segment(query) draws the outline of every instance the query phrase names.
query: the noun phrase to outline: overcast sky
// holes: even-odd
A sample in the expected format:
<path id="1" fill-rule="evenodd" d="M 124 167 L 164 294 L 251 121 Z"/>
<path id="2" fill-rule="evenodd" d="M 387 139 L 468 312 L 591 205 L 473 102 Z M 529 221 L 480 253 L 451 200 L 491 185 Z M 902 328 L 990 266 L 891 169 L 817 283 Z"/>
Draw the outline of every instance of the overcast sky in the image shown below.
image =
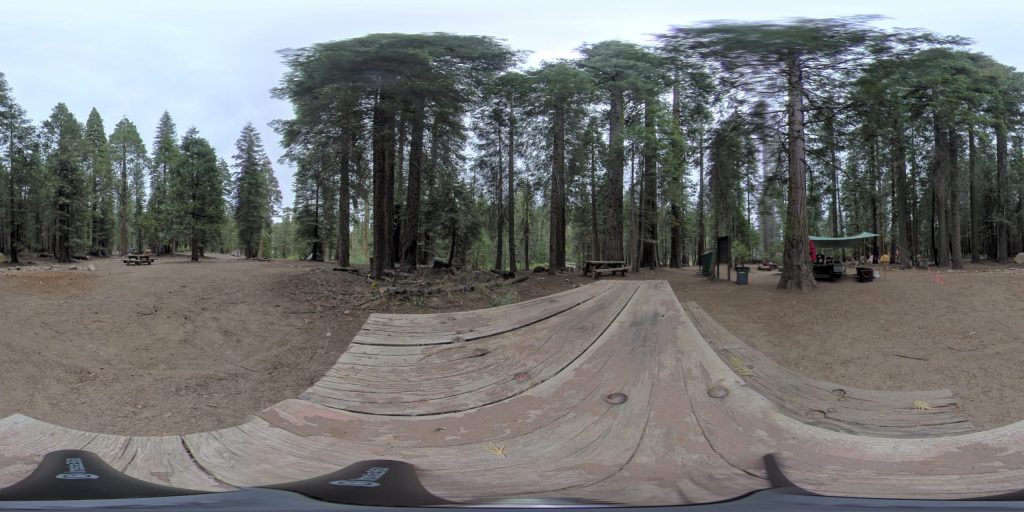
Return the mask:
<path id="1" fill-rule="evenodd" d="M 670 26 L 715 19 L 763 20 L 796 17 L 830 17 L 860 14 L 879 14 L 889 18 L 879 25 L 924 28 L 944 34 L 958 34 L 975 39 L 975 49 L 1017 68 L 1024 68 L 1024 52 L 1018 51 L 1024 2 L 975 0 L 886 1 L 766 0 L 727 1 L 651 0 L 517 0 L 497 3 L 483 0 L 355 0 L 143 1 L 22 0 L 4 3 L 0 15 L 0 65 L 19 102 L 36 122 L 47 117 L 55 104 L 64 101 L 83 123 L 92 107 L 98 108 L 108 133 L 123 115 L 136 124 L 149 148 L 159 116 L 165 109 L 172 114 L 181 136 L 189 126 L 195 126 L 230 163 L 234 142 L 245 122 L 254 122 L 274 163 L 287 206 L 292 203 L 292 168 L 276 162 L 282 152 L 277 135 L 266 125 L 272 120 L 291 117 L 291 106 L 268 95 L 285 70 L 276 51 L 378 32 L 443 32 L 490 35 L 505 39 L 513 48 L 532 51 L 531 65 L 546 59 L 570 57 L 581 43 L 613 39 L 649 43 L 651 34 L 663 32 Z"/>

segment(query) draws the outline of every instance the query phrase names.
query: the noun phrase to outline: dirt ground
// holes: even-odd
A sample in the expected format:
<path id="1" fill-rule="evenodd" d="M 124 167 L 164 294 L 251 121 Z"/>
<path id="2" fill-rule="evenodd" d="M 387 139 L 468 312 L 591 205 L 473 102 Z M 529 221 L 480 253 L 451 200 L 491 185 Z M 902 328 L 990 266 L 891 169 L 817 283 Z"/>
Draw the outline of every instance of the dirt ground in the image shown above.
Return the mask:
<path id="1" fill-rule="evenodd" d="M 332 271 L 330 263 L 282 261 L 258 262 L 216 255 L 196 265 L 180 258 L 161 258 L 153 266 L 127 267 L 114 258 L 78 262 L 76 270 L 36 257 L 34 266 L 0 267 L 0 417 L 18 412 L 73 428 L 133 435 L 187 433 L 229 426 L 282 399 L 296 397 L 330 367 L 371 312 L 423 313 L 483 308 L 546 295 L 593 281 L 575 274 L 533 274 L 521 284 L 478 291 L 398 299 L 381 299 L 380 287 L 495 280 L 495 276 L 480 272 L 452 278 L 441 270 L 378 285 L 359 274 Z M 977 427 L 988 428 L 1024 419 L 1024 384 L 1019 334 L 1024 331 L 1024 271 L 992 266 L 972 266 L 965 272 L 895 271 L 874 283 L 858 283 L 849 276 L 837 283 L 821 282 L 817 292 L 777 292 L 775 273 L 753 271 L 748 287 L 726 282 L 711 283 L 695 275 L 694 269 L 643 271 L 631 279 L 668 279 L 681 301 L 696 301 L 726 327 L 785 366 L 809 376 L 857 387 L 906 390 L 946 387 L 952 389 Z"/>
<path id="2" fill-rule="evenodd" d="M 537 280 L 526 290 L 507 289 L 410 300 L 381 300 L 379 290 L 364 276 L 333 271 L 330 263 L 283 261 L 259 262 L 215 255 L 193 264 L 183 257 L 159 258 L 152 266 L 126 266 L 118 259 L 97 259 L 59 266 L 52 259 L 31 257 L 35 265 L 0 266 L 0 418 L 18 412 L 72 428 L 129 435 L 156 435 L 195 432 L 238 424 L 254 413 L 281 400 L 296 397 L 330 367 L 371 312 L 422 312 L 482 308 L 553 293 L 570 285 L 564 279 Z M 498 279 L 483 272 L 480 279 Z"/>

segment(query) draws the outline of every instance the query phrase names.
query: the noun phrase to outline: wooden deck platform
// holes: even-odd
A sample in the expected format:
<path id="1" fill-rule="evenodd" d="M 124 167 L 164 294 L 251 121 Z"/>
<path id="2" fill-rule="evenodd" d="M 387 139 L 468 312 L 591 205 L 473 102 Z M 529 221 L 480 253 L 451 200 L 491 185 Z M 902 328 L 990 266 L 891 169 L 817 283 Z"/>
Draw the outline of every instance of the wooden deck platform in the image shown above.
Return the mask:
<path id="1" fill-rule="evenodd" d="M 693 307 L 707 340 L 664 281 L 620 281 L 600 282 L 544 298 L 488 310 L 428 315 L 372 315 L 334 367 L 299 399 L 284 400 L 236 427 L 181 436 L 129 437 L 80 432 L 17 415 L 0 420 L 0 485 L 10 485 L 26 475 L 48 450 L 86 448 L 132 476 L 157 483 L 206 490 L 271 484 L 316 477 L 362 459 L 389 458 L 414 463 L 428 491 L 455 501 L 508 497 L 556 496 L 650 505 L 706 502 L 731 498 L 769 486 L 762 457 L 774 452 L 790 478 L 805 489 L 825 494 L 896 497 L 963 498 L 1017 491 L 1024 476 L 1024 422 L 988 431 L 940 437 L 913 438 L 920 420 L 920 435 L 942 434 L 937 429 L 969 428 L 969 424 L 934 422 L 935 417 L 955 417 L 949 410 L 934 412 L 945 392 L 894 393 L 845 388 L 851 411 L 862 397 L 883 397 L 868 404 L 877 417 L 898 416 L 899 425 L 875 424 L 866 432 L 845 415 L 809 417 L 801 411 L 826 397 L 804 394 L 805 383 L 733 339 Z M 904 400 L 924 396 L 933 410 L 907 409 Z M 729 363 L 730 354 L 754 365 L 754 380 L 737 366 Z M 782 378 L 782 387 L 761 379 Z"/>
<path id="2" fill-rule="evenodd" d="M 929 437 L 969 433 L 975 431 L 949 389 L 900 392 L 869 390 L 808 378 L 784 368 L 725 329 L 694 302 L 686 302 L 685 308 L 706 342 L 754 389 L 777 405 L 781 411 L 806 423 L 841 432 L 892 437 Z M 916 408 L 916 403 L 929 409 Z"/>

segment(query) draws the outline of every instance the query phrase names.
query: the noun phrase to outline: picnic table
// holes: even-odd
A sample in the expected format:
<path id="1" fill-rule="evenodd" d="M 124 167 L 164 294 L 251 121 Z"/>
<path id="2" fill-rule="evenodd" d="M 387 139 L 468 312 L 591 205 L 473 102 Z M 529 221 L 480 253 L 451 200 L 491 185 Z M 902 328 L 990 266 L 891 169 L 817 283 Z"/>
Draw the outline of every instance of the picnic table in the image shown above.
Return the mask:
<path id="1" fill-rule="evenodd" d="M 143 265 L 141 264 L 151 265 L 155 259 L 152 255 L 148 254 L 128 254 L 121 260 L 127 265 Z"/>
<path id="2" fill-rule="evenodd" d="M 621 260 L 589 260 L 584 262 L 583 273 L 584 276 L 592 273 L 595 279 L 604 274 L 612 274 L 619 273 L 624 276 L 627 270 L 625 266 L 625 261 Z"/>

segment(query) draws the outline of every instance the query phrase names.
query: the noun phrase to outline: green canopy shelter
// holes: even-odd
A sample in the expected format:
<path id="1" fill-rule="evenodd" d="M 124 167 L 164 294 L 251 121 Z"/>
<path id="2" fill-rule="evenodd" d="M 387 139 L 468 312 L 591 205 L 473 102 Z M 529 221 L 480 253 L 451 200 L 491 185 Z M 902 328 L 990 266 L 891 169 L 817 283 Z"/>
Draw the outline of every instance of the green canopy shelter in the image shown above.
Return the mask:
<path id="1" fill-rule="evenodd" d="M 862 246 L 864 242 L 871 240 L 879 236 L 878 234 L 863 232 L 859 234 L 847 237 L 824 237 L 810 236 L 809 238 L 814 244 L 816 250 L 825 249 L 856 249 Z M 841 278 L 845 273 L 846 266 L 838 259 L 818 257 L 823 259 L 812 263 L 813 272 L 815 279 L 822 279 L 835 280 Z"/>
<path id="2" fill-rule="evenodd" d="M 864 242 L 880 236 L 877 234 L 867 232 L 863 232 L 859 234 L 847 237 L 830 237 L 810 236 L 809 239 L 814 242 L 816 248 L 829 248 L 842 249 L 840 248 L 854 249 L 859 247 Z"/>

